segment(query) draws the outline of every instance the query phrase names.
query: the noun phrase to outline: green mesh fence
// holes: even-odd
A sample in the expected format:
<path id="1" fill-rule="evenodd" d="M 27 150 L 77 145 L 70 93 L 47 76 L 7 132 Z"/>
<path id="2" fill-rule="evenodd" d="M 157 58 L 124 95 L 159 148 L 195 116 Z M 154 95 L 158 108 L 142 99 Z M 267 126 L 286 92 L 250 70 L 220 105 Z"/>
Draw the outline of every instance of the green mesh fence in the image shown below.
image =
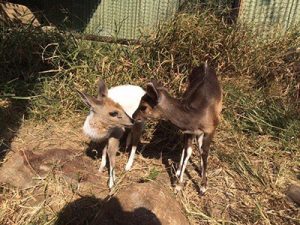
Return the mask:
<path id="1" fill-rule="evenodd" d="M 300 0 L 241 0 L 240 4 L 239 17 L 239 21 L 243 24 L 249 25 L 258 33 L 262 34 L 262 36 L 275 35 L 283 35 L 286 31 L 291 30 L 300 29 Z"/>
<path id="2" fill-rule="evenodd" d="M 111 36 L 119 38 L 136 39 L 143 35 L 149 34 L 161 21 L 165 21 L 173 16 L 183 2 L 188 2 L 183 0 L 42 0 L 43 6 L 46 16 L 50 22 L 57 26 L 62 26 L 66 29 L 74 30 L 80 32 L 104 36 Z M 300 21 L 300 0 L 204 0 L 198 1 L 192 0 L 196 3 L 201 2 L 209 6 L 217 6 L 217 9 L 237 6 L 236 2 L 240 1 L 238 20 L 243 24 L 249 25 L 253 28 L 255 32 L 262 34 L 262 36 L 269 36 L 270 34 L 279 35 L 284 34 L 286 31 L 295 27 L 299 29 Z"/>
<path id="3" fill-rule="evenodd" d="M 142 35 L 148 33 L 162 21 L 164 21 L 171 17 L 178 9 L 180 4 L 180 0 L 91 0 L 87 1 L 79 0 L 68 0 L 60 1 L 56 0 L 48 1 L 44 0 L 43 5 L 47 19 L 56 25 L 60 25 L 70 29 L 85 33 L 106 36 L 113 36 L 119 38 L 137 39 Z"/>

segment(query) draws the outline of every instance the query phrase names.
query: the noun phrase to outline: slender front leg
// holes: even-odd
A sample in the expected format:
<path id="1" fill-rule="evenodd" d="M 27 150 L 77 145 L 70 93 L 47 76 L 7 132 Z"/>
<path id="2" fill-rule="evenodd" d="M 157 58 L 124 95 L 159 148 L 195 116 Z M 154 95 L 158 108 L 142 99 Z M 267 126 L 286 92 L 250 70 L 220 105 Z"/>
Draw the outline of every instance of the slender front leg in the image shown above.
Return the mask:
<path id="1" fill-rule="evenodd" d="M 176 177 L 179 177 L 182 169 L 184 158 L 185 157 L 186 145 L 187 137 L 185 133 L 184 135 L 184 147 L 182 151 L 180 162 L 178 168 L 176 172 Z"/>
<path id="2" fill-rule="evenodd" d="M 176 172 L 176 177 L 179 177 L 182 169 L 184 157 L 185 155 L 185 149 L 186 151 L 185 146 L 182 151 L 180 162 L 178 168 Z"/>
<path id="3" fill-rule="evenodd" d="M 127 163 L 125 167 L 125 171 L 130 171 L 133 164 L 134 159 L 137 147 L 138 146 L 132 146 L 130 154 L 130 156 Z"/>
<path id="4" fill-rule="evenodd" d="M 200 154 L 200 163 L 201 175 L 203 178 L 203 168 L 202 170 L 203 165 L 202 154 L 203 153 L 202 148 L 204 133 L 200 134 L 202 135 L 197 136 L 198 146 L 198 147 Z"/>
<path id="5" fill-rule="evenodd" d="M 107 149 L 107 145 L 106 145 L 103 150 L 102 153 L 101 163 L 99 168 L 99 172 L 101 173 L 106 165 L 106 157 Z"/>
<path id="6" fill-rule="evenodd" d="M 192 142 L 194 138 L 194 136 L 190 134 L 187 134 L 186 139 L 187 137 L 185 149 L 186 149 L 186 154 L 182 167 L 180 174 L 179 183 L 182 183 L 183 181 L 184 172 L 185 170 L 189 159 L 192 154 L 193 149 L 192 148 Z"/>
<path id="7" fill-rule="evenodd" d="M 138 143 L 142 134 L 143 126 L 144 128 L 144 123 L 142 122 L 135 122 L 131 130 L 131 135 L 130 135 L 132 139 L 131 140 L 132 146 L 129 159 L 125 167 L 125 171 L 129 171 L 131 168 L 132 167 L 135 155 Z"/>
<path id="8" fill-rule="evenodd" d="M 119 139 L 112 137 L 110 139 L 109 137 L 108 144 L 107 152 L 109 159 L 110 166 L 109 173 L 109 187 L 110 189 L 114 186 L 116 178 L 115 173 L 115 162 L 116 154 L 118 150 L 119 146 Z"/>
<path id="9" fill-rule="evenodd" d="M 203 149 L 202 156 L 203 165 L 202 172 L 202 178 L 200 190 L 201 190 L 202 194 L 204 194 L 206 190 L 207 184 L 207 179 L 206 174 L 208 161 L 208 157 L 210 145 L 213 137 L 213 133 L 209 134 L 210 133 L 205 133 L 203 139 L 203 144 L 202 151 Z"/>

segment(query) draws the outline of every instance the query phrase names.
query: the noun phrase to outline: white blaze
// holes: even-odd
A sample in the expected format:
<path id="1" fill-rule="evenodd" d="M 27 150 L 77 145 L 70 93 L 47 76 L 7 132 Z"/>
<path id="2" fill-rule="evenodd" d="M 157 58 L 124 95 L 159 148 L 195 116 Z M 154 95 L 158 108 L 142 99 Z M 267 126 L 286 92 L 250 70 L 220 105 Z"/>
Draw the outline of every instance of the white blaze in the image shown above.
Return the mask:
<path id="1" fill-rule="evenodd" d="M 100 132 L 96 129 L 98 128 L 93 128 L 90 124 L 92 118 L 94 113 L 92 112 L 90 112 L 90 113 L 87 117 L 84 123 L 83 130 L 85 134 L 86 135 L 91 138 L 91 139 L 96 141 L 100 141 L 105 138 L 106 138 L 107 135 L 104 135 L 104 136 L 100 134 Z"/>
<path id="2" fill-rule="evenodd" d="M 115 102 L 121 105 L 124 110 L 128 116 L 132 117 L 133 113 L 135 112 L 139 105 L 141 99 L 145 92 L 141 87 L 133 85 L 121 85 L 119 86 L 113 87 L 108 90 L 108 97 L 110 98 Z"/>

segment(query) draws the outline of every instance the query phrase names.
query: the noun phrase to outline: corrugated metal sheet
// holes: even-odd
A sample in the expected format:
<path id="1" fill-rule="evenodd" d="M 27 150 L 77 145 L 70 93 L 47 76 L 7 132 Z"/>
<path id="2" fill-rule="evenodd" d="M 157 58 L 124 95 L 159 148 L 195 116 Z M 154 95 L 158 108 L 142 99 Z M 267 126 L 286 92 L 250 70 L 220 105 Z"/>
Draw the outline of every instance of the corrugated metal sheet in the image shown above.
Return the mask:
<path id="1" fill-rule="evenodd" d="M 284 33 L 291 28 L 291 29 L 295 27 L 300 28 L 300 0 L 241 0 L 239 14 L 239 21 L 244 24 L 249 25 L 258 33 L 262 33 L 264 36 L 272 34 L 276 35 L 280 35 Z"/>
<path id="2" fill-rule="evenodd" d="M 44 0 L 43 4 L 44 6 L 46 15 L 51 22 L 57 25 L 63 24 L 67 27 L 78 31 L 93 34 L 107 36 L 113 36 L 119 38 L 125 38 L 132 39 L 139 38 L 142 34 L 147 33 L 155 27 L 162 21 L 164 21 L 174 15 L 178 8 L 179 8 L 180 0 L 101 0 L 91 0 L 87 1 L 79 0 L 66 0 L 62 1 L 56 0 Z"/>

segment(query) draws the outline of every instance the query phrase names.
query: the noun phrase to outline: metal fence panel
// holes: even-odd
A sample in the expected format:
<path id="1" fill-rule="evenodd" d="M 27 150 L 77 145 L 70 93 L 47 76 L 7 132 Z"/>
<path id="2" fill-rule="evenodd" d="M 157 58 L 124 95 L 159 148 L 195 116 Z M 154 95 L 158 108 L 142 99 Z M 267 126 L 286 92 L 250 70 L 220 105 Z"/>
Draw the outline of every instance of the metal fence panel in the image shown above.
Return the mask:
<path id="1" fill-rule="evenodd" d="M 265 36 L 270 34 L 277 35 L 281 35 L 290 29 L 295 28 L 295 27 L 299 29 L 300 23 L 300 0 L 241 0 L 239 14 L 239 21 L 244 24 L 248 25 L 254 28 L 255 32 L 260 33 Z"/>
<path id="2" fill-rule="evenodd" d="M 147 33 L 155 27 L 162 21 L 164 21 L 174 15 L 179 7 L 180 0 L 99 0 L 91 0 L 87 1 L 81 0 L 66 0 L 62 1 L 56 0 L 43 0 L 44 11 L 49 20 L 56 25 L 62 25 L 77 31 L 91 34 L 107 36 L 112 36 L 122 38 L 134 39 L 140 37 L 142 34 Z"/>

